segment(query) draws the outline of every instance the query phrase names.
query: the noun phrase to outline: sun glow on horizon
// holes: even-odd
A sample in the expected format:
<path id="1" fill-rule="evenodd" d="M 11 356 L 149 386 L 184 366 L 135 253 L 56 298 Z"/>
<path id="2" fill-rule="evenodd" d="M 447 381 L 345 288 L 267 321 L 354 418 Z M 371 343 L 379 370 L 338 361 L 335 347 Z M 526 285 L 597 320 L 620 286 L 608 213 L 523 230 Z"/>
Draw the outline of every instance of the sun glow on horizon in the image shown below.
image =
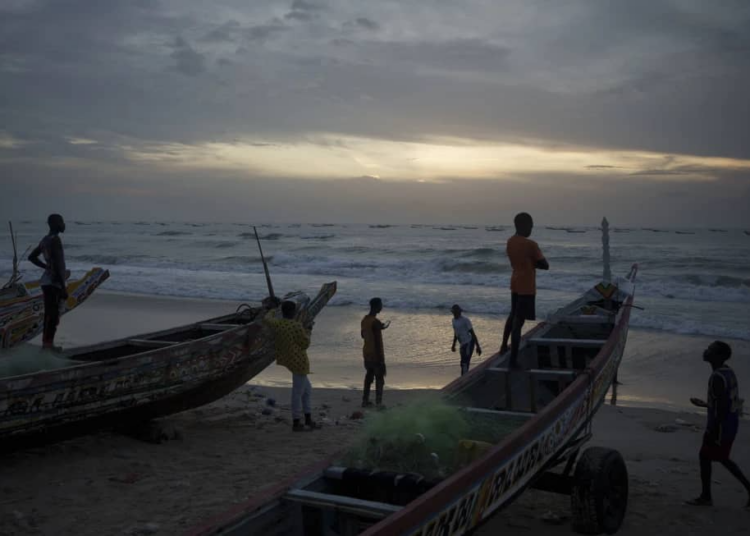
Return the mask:
<path id="1" fill-rule="evenodd" d="M 581 175 L 637 176 L 654 180 L 674 179 L 706 181 L 714 179 L 715 170 L 750 169 L 750 161 L 726 158 L 668 154 L 639 151 L 611 151 L 582 147 L 551 148 L 540 145 L 504 143 L 479 143 L 469 140 L 437 139 L 419 142 L 407 142 L 323 135 L 303 141 L 285 142 L 241 140 L 232 143 L 210 142 L 195 145 L 179 144 L 156 144 L 120 147 L 128 159 L 140 163 L 164 167 L 225 170 L 233 170 L 255 175 L 306 178 L 337 178 L 370 177 L 385 180 L 411 180 L 426 182 L 460 178 L 475 179 L 522 179 L 525 174 L 548 174 L 562 173 Z"/>

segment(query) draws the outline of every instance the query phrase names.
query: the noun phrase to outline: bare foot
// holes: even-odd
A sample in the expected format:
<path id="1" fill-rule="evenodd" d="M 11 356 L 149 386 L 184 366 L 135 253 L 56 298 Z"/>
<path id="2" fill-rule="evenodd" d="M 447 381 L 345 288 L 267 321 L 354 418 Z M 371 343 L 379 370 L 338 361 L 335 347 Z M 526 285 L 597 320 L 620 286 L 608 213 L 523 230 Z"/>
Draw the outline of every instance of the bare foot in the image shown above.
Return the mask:
<path id="1" fill-rule="evenodd" d="M 685 504 L 692 506 L 713 506 L 712 498 L 707 498 L 700 496 L 691 500 L 685 501 Z"/>

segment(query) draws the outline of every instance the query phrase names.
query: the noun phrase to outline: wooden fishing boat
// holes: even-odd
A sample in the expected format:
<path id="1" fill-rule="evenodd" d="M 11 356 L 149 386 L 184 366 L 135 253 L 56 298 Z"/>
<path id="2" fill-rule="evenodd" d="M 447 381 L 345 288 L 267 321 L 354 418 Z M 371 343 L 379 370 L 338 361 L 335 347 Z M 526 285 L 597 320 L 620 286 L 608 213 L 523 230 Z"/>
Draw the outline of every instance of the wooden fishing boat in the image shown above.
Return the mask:
<path id="1" fill-rule="evenodd" d="M 445 400 L 460 407 L 466 415 L 501 427 L 506 433 L 486 451 L 444 478 L 431 481 L 418 475 L 342 466 L 343 453 L 324 461 L 296 477 L 189 532 L 191 536 L 303 535 L 370 536 L 402 535 L 421 536 L 466 534 L 511 502 L 530 486 L 572 495 L 573 527 L 584 533 L 614 532 L 620 527 L 626 509 L 628 489 L 627 467 L 617 451 L 593 447 L 581 453 L 582 446 L 591 436 L 591 422 L 615 377 L 626 345 L 637 267 L 616 285 L 600 284 L 524 335 L 519 358 L 520 370 L 508 370 L 508 354 L 494 356 L 441 390 Z M 469 439 L 484 441 L 482 436 Z"/>
<path id="2" fill-rule="evenodd" d="M 242 307 L 235 313 L 176 328 L 63 352 L 56 355 L 70 366 L 0 379 L 0 450 L 59 439 L 109 426 L 134 424 L 204 405 L 224 396 L 245 383 L 274 361 L 275 355 L 271 332 L 262 322 L 264 309 Z M 335 282 L 324 285 L 314 300 L 298 293 L 284 297 L 298 302 L 298 319 L 308 326 L 337 290 Z"/>
<path id="3" fill-rule="evenodd" d="M 39 281 L 24 283 L 15 283 L 5 288 L 0 294 L 0 349 L 5 349 L 30 340 L 40 334 L 43 329 L 44 307 L 44 299 L 39 286 Z M 109 276 L 109 272 L 101 268 L 93 268 L 81 278 L 67 283 L 68 298 L 60 306 L 60 314 L 64 315 L 82 304 Z"/>

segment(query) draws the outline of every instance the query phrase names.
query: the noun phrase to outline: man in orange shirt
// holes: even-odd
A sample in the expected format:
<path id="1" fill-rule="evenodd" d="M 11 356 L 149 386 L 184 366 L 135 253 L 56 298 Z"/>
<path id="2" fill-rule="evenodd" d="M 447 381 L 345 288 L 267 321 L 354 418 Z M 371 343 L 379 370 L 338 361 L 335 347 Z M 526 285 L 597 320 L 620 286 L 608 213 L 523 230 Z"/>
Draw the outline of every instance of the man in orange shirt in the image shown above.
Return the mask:
<path id="1" fill-rule="evenodd" d="M 509 368 L 516 368 L 522 327 L 526 320 L 535 320 L 536 273 L 536 269 L 549 270 L 549 265 L 536 242 L 528 238 L 531 234 L 533 227 L 533 218 L 527 213 L 520 213 L 515 216 L 514 221 L 517 233 L 507 240 L 506 252 L 511 264 L 512 272 L 510 284 L 511 290 L 511 311 L 506 321 L 500 353 L 505 353 L 508 349 L 508 339 L 511 338 L 511 354 Z"/>

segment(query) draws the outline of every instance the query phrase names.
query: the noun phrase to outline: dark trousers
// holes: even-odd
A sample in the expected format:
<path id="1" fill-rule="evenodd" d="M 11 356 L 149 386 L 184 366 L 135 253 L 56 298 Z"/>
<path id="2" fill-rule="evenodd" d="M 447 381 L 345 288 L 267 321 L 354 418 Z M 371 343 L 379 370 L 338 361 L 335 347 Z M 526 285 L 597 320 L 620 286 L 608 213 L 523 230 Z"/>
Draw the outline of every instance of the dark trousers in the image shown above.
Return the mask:
<path id="1" fill-rule="evenodd" d="M 470 366 L 470 361 L 474 351 L 475 344 L 473 340 L 471 342 L 460 346 L 460 354 L 461 362 L 460 360 L 461 372 L 462 377 L 469 370 Z"/>
<path id="2" fill-rule="evenodd" d="M 372 383 L 375 379 L 376 389 L 376 404 L 381 404 L 382 402 L 384 383 L 384 379 L 386 375 L 386 368 L 385 363 L 377 363 L 365 362 L 366 375 L 364 382 L 363 402 L 369 402 L 369 397 Z"/>
<path id="3" fill-rule="evenodd" d="M 60 317 L 60 303 L 62 296 L 62 290 L 56 287 L 44 285 L 42 288 L 44 300 L 44 312 L 43 335 L 43 346 L 48 347 L 53 346 L 54 340 Z"/>

